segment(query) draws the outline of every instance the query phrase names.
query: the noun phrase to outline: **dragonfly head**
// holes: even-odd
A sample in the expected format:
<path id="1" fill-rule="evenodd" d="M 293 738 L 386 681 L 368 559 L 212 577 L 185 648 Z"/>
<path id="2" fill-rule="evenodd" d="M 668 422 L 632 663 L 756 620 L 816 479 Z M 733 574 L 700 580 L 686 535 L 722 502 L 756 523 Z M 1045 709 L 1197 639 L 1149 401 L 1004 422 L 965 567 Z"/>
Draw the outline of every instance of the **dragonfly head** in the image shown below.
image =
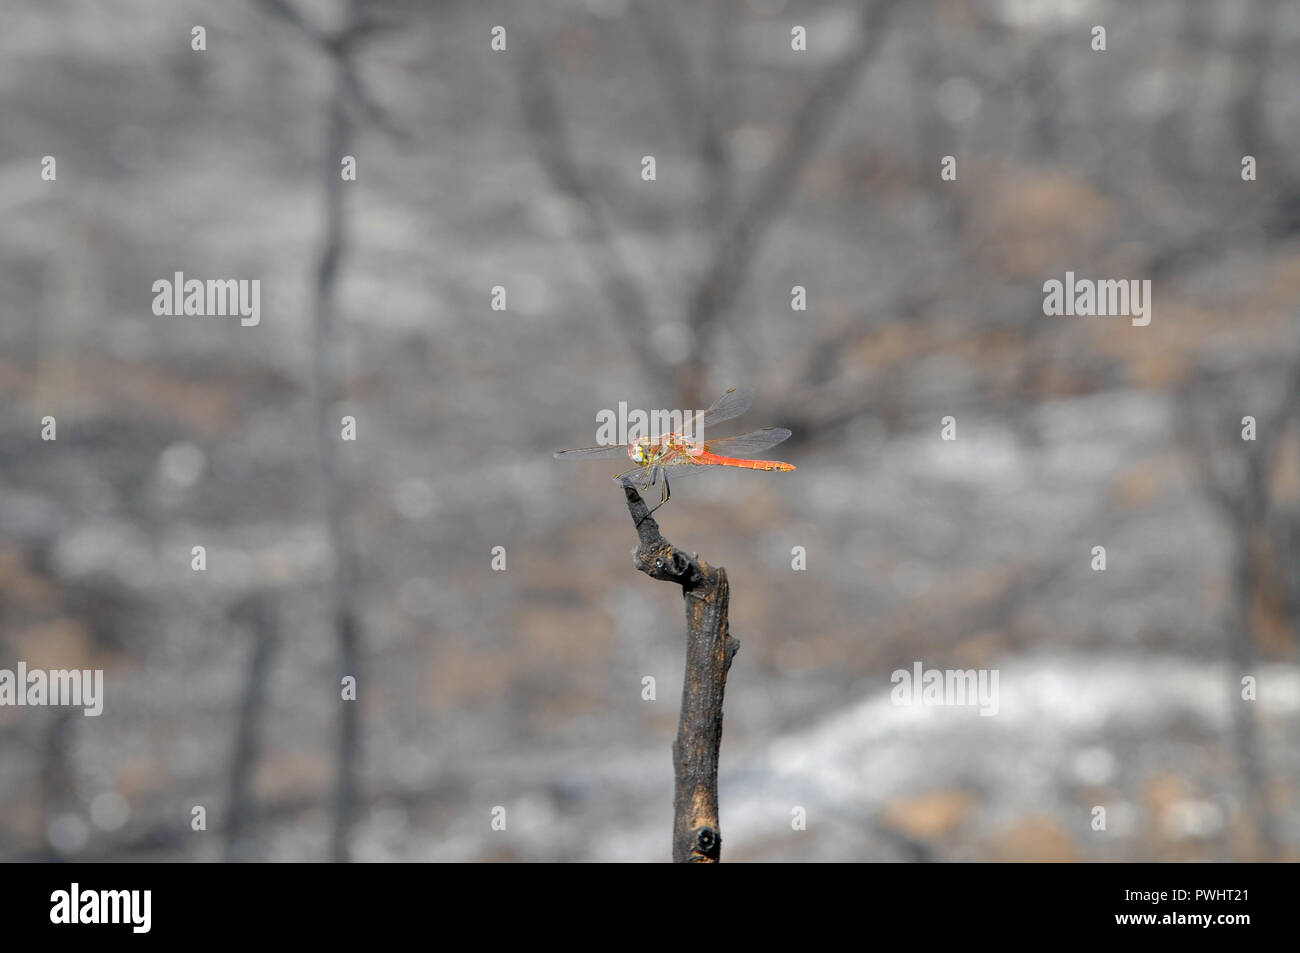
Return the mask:
<path id="1" fill-rule="evenodd" d="M 648 460 L 648 455 L 645 448 L 642 444 L 638 442 L 629 447 L 629 456 L 635 463 L 640 464 L 644 463 Z"/>

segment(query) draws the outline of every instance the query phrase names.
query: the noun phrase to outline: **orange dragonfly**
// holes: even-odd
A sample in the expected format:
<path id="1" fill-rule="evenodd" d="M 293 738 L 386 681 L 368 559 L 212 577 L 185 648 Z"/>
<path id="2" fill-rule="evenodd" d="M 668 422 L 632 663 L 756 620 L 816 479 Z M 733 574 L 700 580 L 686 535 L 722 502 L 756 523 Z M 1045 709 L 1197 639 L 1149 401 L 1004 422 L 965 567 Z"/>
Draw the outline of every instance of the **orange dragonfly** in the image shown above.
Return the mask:
<path id="1" fill-rule="evenodd" d="M 745 459 L 740 458 L 769 449 L 792 436 L 789 429 L 769 427 L 734 436 L 700 441 L 688 438 L 679 433 L 671 433 L 615 445 L 555 451 L 554 459 L 599 459 L 627 457 L 635 466 L 613 477 L 624 484 L 645 489 L 662 481 L 661 506 L 670 498 L 669 479 L 713 467 L 730 467 L 768 471 L 793 471 L 796 466 L 782 461 Z M 754 402 L 753 388 L 730 388 L 708 409 L 690 417 L 683 425 L 683 433 L 703 434 L 714 425 L 741 416 Z"/>

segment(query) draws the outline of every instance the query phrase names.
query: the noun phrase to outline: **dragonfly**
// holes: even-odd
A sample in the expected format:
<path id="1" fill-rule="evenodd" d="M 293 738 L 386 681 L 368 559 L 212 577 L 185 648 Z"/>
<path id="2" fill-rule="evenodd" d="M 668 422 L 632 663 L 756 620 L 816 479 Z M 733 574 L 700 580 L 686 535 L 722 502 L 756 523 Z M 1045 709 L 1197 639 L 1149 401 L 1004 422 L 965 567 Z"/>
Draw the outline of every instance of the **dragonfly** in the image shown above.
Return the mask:
<path id="1" fill-rule="evenodd" d="M 683 423 L 683 432 L 643 438 L 623 444 L 555 451 L 554 459 L 629 459 L 634 466 L 613 478 L 624 484 L 643 489 L 661 484 L 661 501 L 651 512 L 668 502 L 671 493 L 668 479 L 716 467 L 728 467 L 766 471 L 793 471 L 796 466 L 782 461 L 742 458 L 770 449 L 793 435 L 789 429 L 769 427 L 737 435 L 702 441 L 688 438 L 682 434 L 704 434 L 715 425 L 739 417 L 749 409 L 754 399 L 754 389 L 732 387 L 706 410 L 693 415 Z"/>

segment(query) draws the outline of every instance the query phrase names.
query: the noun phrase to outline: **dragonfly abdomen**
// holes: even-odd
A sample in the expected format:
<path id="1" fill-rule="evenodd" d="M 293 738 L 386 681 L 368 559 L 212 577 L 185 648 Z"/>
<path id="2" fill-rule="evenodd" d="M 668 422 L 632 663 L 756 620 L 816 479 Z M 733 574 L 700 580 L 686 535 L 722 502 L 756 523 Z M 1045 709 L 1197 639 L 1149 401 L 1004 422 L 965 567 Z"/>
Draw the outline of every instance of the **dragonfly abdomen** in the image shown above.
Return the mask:
<path id="1" fill-rule="evenodd" d="M 797 468 L 793 465 L 782 461 L 745 459 L 720 456 L 706 452 L 700 454 L 694 458 L 695 463 L 728 466 L 747 469 L 767 471 L 791 471 Z"/>

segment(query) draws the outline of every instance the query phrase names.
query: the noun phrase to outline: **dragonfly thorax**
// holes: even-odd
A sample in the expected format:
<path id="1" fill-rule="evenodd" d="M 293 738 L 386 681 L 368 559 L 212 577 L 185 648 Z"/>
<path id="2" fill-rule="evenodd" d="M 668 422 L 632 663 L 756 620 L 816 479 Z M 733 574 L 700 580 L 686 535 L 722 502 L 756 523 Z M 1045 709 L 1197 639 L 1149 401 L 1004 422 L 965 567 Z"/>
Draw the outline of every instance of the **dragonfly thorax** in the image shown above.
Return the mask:
<path id="1" fill-rule="evenodd" d="M 681 452 L 689 453 L 696 449 L 692 444 L 676 434 L 668 434 L 656 440 L 642 440 L 628 445 L 628 454 L 633 462 L 642 465 L 660 462 Z"/>

